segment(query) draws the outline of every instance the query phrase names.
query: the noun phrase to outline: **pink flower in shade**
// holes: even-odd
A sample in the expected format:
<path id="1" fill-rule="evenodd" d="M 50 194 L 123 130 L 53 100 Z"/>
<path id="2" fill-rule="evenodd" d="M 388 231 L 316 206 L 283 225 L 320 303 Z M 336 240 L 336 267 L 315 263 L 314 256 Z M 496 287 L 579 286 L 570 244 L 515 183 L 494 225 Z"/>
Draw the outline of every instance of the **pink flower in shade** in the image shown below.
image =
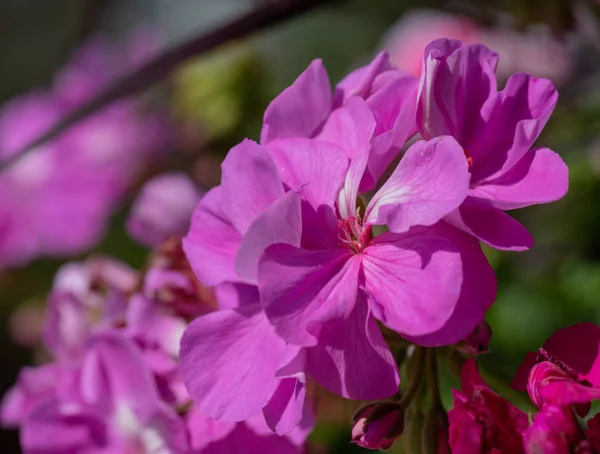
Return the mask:
<path id="1" fill-rule="evenodd" d="M 391 63 L 399 69 L 415 77 L 420 77 L 423 64 L 423 52 L 428 44 L 437 39 L 442 38 L 456 39 L 469 44 L 481 41 L 482 31 L 476 23 L 465 17 L 442 12 L 438 10 L 416 9 L 402 15 L 399 21 L 388 30 L 384 38 L 382 47 L 389 52 Z"/>
<path id="2" fill-rule="evenodd" d="M 485 383 L 477 371 L 476 364 L 473 359 L 468 359 L 463 366 L 461 381 L 461 391 L 453 390 L 454 400 L 454 406 L 448 413 L 450 427 L 449 432 L 449 442 L 452 453 L 472 453 L 493 454 L 508 453 L 515 454 L 524 453 L 522 433 L 528 428 L 528 419 L 527 415 L 490 389 Z"/>
<path id="3" fill-rule="evenodd" d="M 597 451 L 600 452 L 600 412 L 587 421 L 587 429 L 584 431 L 586 439 L 591 446 Z M 584 451 L 582 454 L 586 454 Z M 591 450 L 588 452 L 592 452 Z"/>
<path id="4" fill-rule="evenodd" d="M 574 448 L 582 441 L 583 434 L 576 420 L 572 410 L 567 406 L 551 405 L 547 405 L 535 415 L 534 419 L 531 425 L 523 434 L 523 440 L 526 454 L 536 454 L 540 453 L 549 454 L 570 454 L 574 452 Z"/>
<path id="5" fill-rule="evenodd" d="M 162 153 L 168 144 L 168 131 L 164 117 L 153 113 L 142 114 L 137 103 L 130 100 L 116 103 L 76 125 L 13 164 L 0 175 L 0 268 L 22 265 L 40 256 L 67 256 L 82 252 L 96 244 L 101 239 L 109 218 L 137 174 L 147 165 L 148 161 Z M 83 52 L 91 60 L 98 60 L 95 65 L 104 71 L 79 71 L 81 56 L 66 65 L 65 73 L 77 73 L 77 83 L 56 83 L 52 90 L 35 92 L 10 102 L 0 112 L 0 162 L 9 158 L 30 142 L 38 137 L 85 100 L 86 90 L 95 90 L 105 85 L 108 78 L 103 75 L 112 61 L 108 56 L 116 53 L 114 48 L 91 46 Z"/>
<path id="6" fill-rule="evenodd" d="M 296 431 L 286 436 L 279 436 L 274 434 L 259 414 L 243 422 L 225 422 L 208 419 L 201 415 L 196 408 L 192 407 L 187 416 L 187 423 L 191 447 L 194 454 L 301 454 L 305 452 L 303 445 L 307 434 Z"/>
<path id="7" fill-rule="evenodd" d="M 513 388 L 523 391 L 528 391 L 532 401 L 540 408 L 546 405 L 575 405 L 579 414 L 583 416 L 588 413 L 590 401 L 600 399 L 600 362 L 597 356 L 597 349 L 592 346 L 600 344 L 600 327 L 590 323 L 581 323 L 558 331 L 548 339 L 537 353 L 528 353 L 524 361 L 519 367 L 511 384 Z"/>
<path id="8" fill-rule="evenodd" d="M 447 221 L 478 238 L 487 244 L 498 249 L 523 250 L 531 247 L 533 240 L 525 228 L 503 211 L 557 200 L 564 196 L 568 187 L 568 169 L 560 157 L 548 148 L 531 148 L 551 114 L 557 99 L 557 92 L 549 81 L 532 77 L 526 74 L 516 74 L 510 77 L 503 91 L 497 91 L 495 72 L 499 57 L 483 45 L 466 46 L 459 41 L 441 39 L 433 42 L 425 50 L 423 71 L 419 88 L 417 115 L 419 131 L 425 139 L 446 135 L 452 135 L 463 148 L 470 172 L 470 187 L 468 196 L 460 208 L 446 217 Z"/>
<path id="9" fill-rule="evenodd" d="M 381 52 L 367 65 L 352 72 L 339 82 L 332 92 L 328 76 L 321 60 L 314 60 L 292 85 L 286 89 L 273 100 L 265 111 L 263 128 L 261 134 L 261 144 L 266 145 L 277 139 L 290 138 L 318 138 L 325 123 L 334 112 L 347 103 L 352 96 L 364 99 L 375 120 L 375 125 L 367 164 L 361 180 L 360 191 L 368 191 L 374 189 L 378 180 L 386 169 L 397 156 L 405 142 L 416 133 L 415 113 L 418 79 L 400 72 L 390 64 L 387 52 Z"/>
<path id="10" fill-rule="evenodd" d="M 80 365 L 66 373 L 70 380 L 54 395 L 41 402 L 27 416 L 21 425 L 21 444 L 24 452 L 48 453 L 67 452 L 89 453 L 96 452 L 126 453 L 149 452 L 167 452 L 182 453 L 187 452 L 187 436 L 183 422 L 174 411 L 160 400 L 154 381 L 139 352 L 130 341 L 115 331 L 95 335 L 90 339 Z"/>
<path id="11" fill-rule="evenodd" d="M 137 284 L 137 273 L 126 265 L 118 261 L 102 257 L 95 257 L 83 262 L 74 262 L 63 265 L 56 274 L 52 291 L 49 296 L 44 327 L 44 342 L 46 347 L 60 361 L 80 361 L 88 339 L 95 332 L 105 329 L 116 327 L 124 323 L 127 303 L 129 295 Z"/>
<path id="12" fill-rule="evenodd" d="M 188 230 L 192 213 L 196 204 L 200 200 L 201 194 L 194 182 L 188 175 L 180 172 L 172 172 L 159 175 L 145 183 L 133 205 L 125 226 L 130 236 L 140 243 L 152 247 L 157 246 L 172 236 L 183 236 Z"/>

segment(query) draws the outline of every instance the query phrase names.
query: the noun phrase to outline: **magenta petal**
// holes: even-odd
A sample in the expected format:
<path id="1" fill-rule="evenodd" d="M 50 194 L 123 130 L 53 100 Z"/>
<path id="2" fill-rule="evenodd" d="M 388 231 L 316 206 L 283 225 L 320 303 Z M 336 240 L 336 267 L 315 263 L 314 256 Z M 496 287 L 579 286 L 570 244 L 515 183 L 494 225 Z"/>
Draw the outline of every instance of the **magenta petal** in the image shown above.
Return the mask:
<path id="1" fill-rule="evenodd" d="M 266 144 L 277 138 L 302 137 L 311 137 L 315 131 L 327 117 L 331 110 L 331 89 L 329 79 L 321 60 L 317 59 L 311 62 L 307 69 L 297 78 L 295 82 L 272 101 L 265 111 L 261 136 L 261 143 Z"/>
<path id="2" fill-rule="evenodd" d="M 484 179 L 492 179 L 502 175 L 514 166 L 529 150 L 541 132 L 549 118 L 557 101 L 558 94 L 551 82 L 545 79 L 537 79 L 523 73 L 512 75 L 507 82 L 505 89 L 498 93 L 495 105 L 485 129 L 478 137 L 476 142 L 470 145 L 463 144 L 473 158 L 473 182 L 478 182 Z"/>
<path id="3" fill-rule="evenodd" d="M 441 328 L 430 334 L 422 336 L 405 336 L 409 341 L 421 345 L 430 346 L 449 345 L 457 342 L 469 335 L 484 318 L 485 313 L 493 303 L 496 297 L 497 283 L 495 274 L 481 248 L 476 238 L 442 222 L 430 229 L 431 233 L 445 238 L 456 246 L 460 254 L 462 269 L 462 285 L 459 299 L 451 316 Z"/>
<path id="4" fill-rule="evenodd" d="M 307 354 L 307 365 L 310 375 L 328 390 L 344 397 L 359 400 L 365 400 L 385 398 L 396 393 L 400 380 L 396 364 L 375 320 L 368 310 L 364 296 L 361 296 L 352 313 L 347 319 L 333 321 L 322 329 L 318 346 L 308 349 Z"/>
<path id="5" fill-rule="evenodd" d="M 389 60 L 389 54 L 385 51 L 380 51 L 369 64 L 355 70 L 342 79 L 336 86 L 334 94 L 334 107 L 342 106 L 350 97 L 355 96 L 366 98 L 372 90 L 373 84 L 378 75 L 391 68 Z"/>
<path id="6" fill-rule="evenodd" d="M 129 339 L 116 332 L 104 332 L 94 336 L 91 340 L 82 365 L 81 374 L 81 396 L 86 403 L 97 408 L 108 408 L 107 405 L 125 405 L 132 410 L 141 421 L 145 421 L 151 417 L 156 410 L 159 398 L 154 379 L 145 363 L 143 357 L 140 352 Z"/>
<path id="7" fill-rule="evenodd" d="M 387 326 L 403 335 L 414 336 L 422 336 L 433 333 L 443 327 L 456 309 L 461 291 L 463 276 L 460 252 L 457 247 L 442 237 L 429 234 L 425 230 L 405 235 L 386 233 L 379 236 L 363 252 L 363 266 L 366 289 L 369 295 L 369 302 L 373 315 Z"/>
<path id="8" fill-rule="evenodd" d="M 420 141 L 410 147 L 389 179 L 371 199 L 365 215 L 365 223 L 387 225 L 392 232 L 401 233 L 408 231 L 413 226 L 431 226 L 458 207 L 466 198 L 469 187 L 469 179 L 468 166 L 461 147 L 452 137 L 444 136 L 427 141 Z"/>
<path id="9" fill-rule="evenodd" d="M 344 106 L 332 112 L 317 138 L 321 140 L 328 141 L 340 146 L 345 152 L 350 161 L 350 165 L 345 180 L 344 185 L 339 195 L 338 207 L 341 217 L 345 219 L 355 214 L 357 196 L 359 186 L 367 165 L 371 140 L 376 126 L 374 117 L 363 99 L 356 97 L 351 97 Z"/>
<path id="10" fill-rule="evenodd" d="M 226 438 L 235 428 L 237 422 L 225 421 L 219 421 L 207 418 L 198 411 L 197 407 L 192 406 L 188 413 L 187 424 L 191 447 L 195 450 L 200 450 L 213 441 L 217 441 Z"/>
<path id="11" fill-rule="evenodd" d="M 306 386 L 304 382 L 296 378 L 285 378 L 280 380 L 278 386 L 263 410 L 264 417 L 267 423 L 272 430 L 279 435 L 290 433 L 301 422 L 303 418 L 306 396 Z"/>
<path id="12" fill-rule="evenodd" d="M 231 149 L 222 164 L 222 207 L 236 229 L 239 233 L 244 234 L 250 225 L 267 207 L 284 194 L 284 189 L 277 169 L 266 148 L 247 139 Z"/>
<path id="13" fill-rule="evenodd" d="M 456 40 L 439 39 L 428 45 L 424 53 L 423 69 L 419 86 L 417 116 L 417 120 L 420 131 L 424 138 L 430 138 L 442 135 L 453 135 L 461 145 L 468 148 L 471 155 L 477 150 L 470 150 L 471 137 L 477 137 L 484 124 L 483 111 L 496 94 L 496 81 L 494 73 L 499 56 L 482 45 L 473 45 L 467 46 Z"/>
<path id="14" fill-rule="evenodd" d="M 530 352 L 527 353 L 523 362 L 518 367 L 514 377 L 510 385 L 512 388 L 520 391 L 527 392 L 528 379 L 531 368 L 536 364 L 537 360 L 537 352 Z"/>
<path id="15" fill-rule="evenodd" d="M 479 184 L 470 191 L 471 196 L 489 200 L 494 207 L 504 210 L 514 209 L 532 205 L 546 203 L 558 200 L 566 194 L 568 189 L 568 168 L 564 162 L 558 154 L 546 148 L 537 148 L 528 151 L 513 167 L 497 179 Z"/>
<path id="16" fill-rule="evenodd" d="M 525 227 L 509 215 L 499 209 L 484 205 L 480 200 L 470 197 L 468 197 L 458 210 L 445 217 L 445 220 L 464 231 L 471 234 L 491 247 L 502 250 L 507 250 L 520 251 L 529 249 L 533 244 L 533 239 Z"/>
<path id="17" fill-rule="evenodd" d="M 347 318 L 352 311 L 356 301 L 360 260 L 357 256 L 352 257 L 349 251 L 342 248 L 322 251 L 309 251 L 278 243 L 266 249 L 259 266 L 259 291 L 267 315 L 279 334 L 289 342 L 299 345 L 308 346 L 317 345 L 320 328 L 326 321 L 338 318 Z"/>
<path id="18" fill-rule="evenodd" d="M 236 230 L 223 210 L 222 205 L 222 187 L 218 186 L 209 191 L 197 206 L 194 212 L 190 229 L 187 235 L 182 239 L 182 245 L 188 260 L 199 280 L 206 285 L 213 285 L 226 281 L 238 281 L 239 278 L 235 269 L 235 256 L 242 240 L 241 236 Z"/>
<path id="19" fill-rule="evenodd" d="M 302 196 L 316 211 L 322 204 L 333 206 L 344 181 L 348 166 L 348 158 L 345 151 L 336 144 L 313 139 L 298 138 L 277 140 L 270 143 L 268 148 L 284 183 L 291 188 L 302 187 Z"/>
<path id="20" fill-rule="evenodd" d="M 181 340 L 180 365 L 181 375 L 192 398 L 204 416 L 230 421 L 242 421 L 259 412 L 266 403 L 276 384 L 275 373 L 278 359 L 285 348 L 285 342 L 276 335 L 258 304 L 251 306 L 240 307 L 236 310 L 224 310 L 199 317 L 190 324 Z"/>
<path id="21" fill-rule="evenodd" d="M 265 210 L 249 227 L 242 241 L 236 257 L 236 269 L 240 278 L 249 283 L 256 283 L 258 276 L 258 266 L 259 258 L 267 247 L 272 244 L 281 243 L 299 246 L 302 232 L 301 205 L 301 194 L 299 190 L 287 193 Z"/>
<path id="22" fill-rule="evenodd" d="M 257 303 L 259 302 L 258 288 L 254 285 L 247 284 L 226 282 L 213 287 L 219 308 L 220 309 L 233 309 L 240 306 L 245 306 Z"/>
<path id="23" fill-rule="evenodd" d="M 569 405 L 586 404 L 596 400 L 600 400 L 600 388 L 592 388 L 578 383 L 573 380 L 563 380 L 559 381 L 555 381 L 545 384 L 539 391 L 541 400 L 546 404 Z"/>

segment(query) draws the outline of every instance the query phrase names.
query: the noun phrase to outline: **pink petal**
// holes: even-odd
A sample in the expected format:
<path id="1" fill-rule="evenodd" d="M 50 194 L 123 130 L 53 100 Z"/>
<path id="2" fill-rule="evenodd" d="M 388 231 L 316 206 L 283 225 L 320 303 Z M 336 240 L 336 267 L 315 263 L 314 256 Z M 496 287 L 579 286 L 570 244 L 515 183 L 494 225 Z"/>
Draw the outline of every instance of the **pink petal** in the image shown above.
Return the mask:
<path id="1" fill-rule="evenodd" d="M 259 290 L 266 314 L 278 333 L 289 342 L 299 345 L 312 346 L 317 344 L 321 326 L 329 320 L 349 317 L 356 301 L 360 260 L 357 256 L 352 257 L 349 251 L 342 248 L 322 251 L 309 251 L 278 243 L 266 249 L 259 266 Z"/>
<path id="2" fill-rule="evenodd" d="M 484 123 L 485 112 L 496 91 L 496 81 L 494 73 L 498 59 L 498 55 L 481 45 L 464 46 L 460 41 L 440 39 L 429 44 L 425 50 L 423 66 L 418 95 L 417 122 L 421 133 L 426 139 L 442 135 L 453 135 L 460 144 L 472 153 L 470 145 L 473 136 L 477 136 Z"/>
<path id="3" fill-rule="evenodd" d="M 485 313 L 495 301 L 497 289 L 497 282 L 495 274 L 481 248 L 477 239 L 445 223 L 441 223 L 429 229 L 431 233 L 450 241 L 459 251 L 462 268 L 462 286 L 456 306 L 451 316 L 441 328 L 429 334 L 422 336 L 405 336 L 410 341 L 420 345 L 433 346 L 453 344 L 465 338 L 483 321 Z"/>
<path id="4" fill-rule="evenodd" d="M 188 233 L 182 240 L 182 245 L 187 258 L 199 280 L 206 285 L 212 285 L 227 281 L 238 281 L 239 278 L 235 269 L 235 256 L 242 240 L 241 236 L 237 231 L 223 210 L 222 203 L 222 187 L 218 186 L 209 191 L 197 206 L 194 212 L 190 229 Z"/>
<path id="5" fill-rule="evenodd" d="M 507 82 L 505 89 L 497 94 L 495 104 L 485 129 L 471 145 L 463 144 L 473 158 L 473 164 L 472 168 L 473 182 L 479 182 L 485 179 L 489 180 L 502 175 L 516 165 L 532 146 L 544 127 L 550 116 L 557 101 L 558 94 L 551 82 L 545 79 L 537 79 L 523 73 L 512 75 Z"/>
<path id="6" fill-rule="evenodd" d="M 181 341 L 180 364 L 181 375 L 192 398 L 203 415 L 211 418 L 229 421 L 242 421 L 259 412 L 266 403 L 276 385 L 275 371 L 278 359 L 284 350 L 286 344 L 275 333 L 258 304 L 250 306 L 241 307 L 236 310 L 224 310 L 199 317 L 190 324 Z"/>
<path id="7" fill-rule="evenodd" d="M 322 329 L 318 346 L 308 349 L 307 358 L 310 375 L 328 390 L 344 397 L 359 400 L 379 399 L 389 397 L 397 392 L 400 379 L 396 364 L 375 320 L 370 313 L 365 299 L 362 295 L 348 319 L 333 321 Z"/>
<path id="8" fill-rule="evenodd" d="M 555 381 L 545 384 L 540 390 L 540 395 L 541 399 L 545 404 L 568 405 L 586 404 L 596 400 L 600 400 L 600 388 L 593 388 L 582 385 L 572 380 L 562 380 L 560 381 Z"/>
<path id="9" fill-rule="evenodd" d="M 420 141 L 410 147 L 391 176 L 370 201 L 365 216 L 365 223 L 372 224 L 387 225 L 392 232 L 402 233 L 417 225 L 426 226 L 432 225 L 457 208 L 466 198 L 469 187 L 469 178 L 468 167 L 462 149 L 452 137 L 444 136 L 427 141 Z"/>
<path id="10" fill-rule="evenodd" d="M 506 213 L 494 207 L 487 206 L 479 199 L 468 197 L 458 210 L 445 217 L 447 222 L 474 236 L 491 247 L 502 250 L 507 250 L 520 251 L 529 249 L 533 244 L 533 239 L 525 227 Z"/>
<path id="11" fill-rule="evenodd" d="M 301 193 L 297 191 L 287 193 L 265 210 L 249 227 L 242 241 L 236 257 L 236 269 L 241 279 L 248 283 L 256 283 L 258 276 L 258 265 L 260 257 L 266 248 L 272 244 L 281 243 L 299 246 L 302 232 L 301 205 Z"/>
<path id="12" fill-rule="evenodd" d="M 277 140 L 270 143 L 268 148 L 284 183 L 290 188 L 302 187 L 302 197 L 316 210 L 322 205 L 334 206 L 338 194 L 343 184 L 348 167 L 348 158 L 345 151 L 336 144 L 319 140 L 298 138 Z"/>
<path id="13" fill-rule="evenodd" d="M 237 423 L 228 421 L 219 421 L 207 418 L 200 413 L 196 406 L 192 406 L 188 413 L 187 424 L 191 447 L 195 450 L 200 450 L 213 441 L 217 441 L 226 438 L 234 429 Z"/>
<path id="14" fill-rule="evenodd" d="M 264 416 L 267 423 L 272 430 L 279 435 L 283 435 L 292 432 L 295 428 L 303 420 L 306 396 L 306 384 L 301 380 L 294 378 L 283 378 L 279 383 L 274 393 L 263 410 Z"/>
<path id="15" fill-rule="evenodd" d="M 223 210 L 227 215 L 238 232 L 245 233 L 249 226 L 267 207 L 284 194 L 283 186 L 277 169 L 266 148 L 247 139 L 231 149 L 222 164 L 222 204 Z"/>
<path id="16" fill-rule="evenodd" d="M 460 252 L 456 246 L 439 236 L 430 235 L 426 231 L 403 235 L 385 233 L 377 237 L 363 252 L 363 267 L 365 282 L 365 287 L 369 294 L 369 302 L 373 315 L 387 326 L 403 335 L 414 336 L 421 336 L 433 333 L 442 328 L 452 315 L 458 303 L 463 279 Z"/>
<path id="17" fill-rule="evenodd" d="M 266 144 L 277 138 L 302 137 L 311 137 L 315 131 L 326 119 L 331 110 L 331 89 L 329 79 L 321 60 L 317 59 L 311 62 L 307 69 L 297 78 L 295 82 L 272 101 L 265 111 L 261 136 L 261 143 Z"/>
<path id="18" fill-rule="evenodd" d="M 568 191 L 568 168 L 564 162 L 558 154 L 546 148 L 537 148 L 530 150 L 509 170 L 498 178 L 491 181 L 478 184 L 470 192 L 471 196 L 489 200 L 494 207 L 504 210 L 508 210 L 560 200 Z"/>
<path id="19" fill-rule="evenodd" d="M 81 368 L 81 396 L 86 403 L 100 408 L 110 408 L 113 412 L 117 405 L 127 405 L 141 421 L 147 421 L 153 414 L 158 406 L 159 398 L 154 379 L 150 371 L 144 363 L 144 359 L 140 352 L 129 339 L 116 332 L 104 332 L 94 336 L 91 340 Z"/>
<path id="20" fill-rule="evenodd" d="M 527 392 L 528 379 L 531 368 L 536 364 L 537 360 L 537 352 L 530 352 L 527 353 L 523 362 L 518 367 L 514 377 L 510 385 L 513 389 L 525 392 Z"/>
<path id="21" fill-rule="evenodd" d="M 343 187 L 338 197 L 338 209 L 342 218 L 347 218 L 355 214 L 357 195 L 360 182 L 365 171 L 369 156 L 370 144 L 376 125 L 373 115 L 363 100 L 357 97 L 353 97 L 347 100 L 346 105 L 336 110 L 331 114 L 317 138 L 321 140 L 332 142 L 343 149 L 350 160 L 350 164 Z"/>
<path id="22" fill-rule="evenodd" d="M 259 302 L 258 288 L 254 285 L 239 283 L 226 282 L 213 287 L 219 308 L 220 309 L 233 309 L 240 306 L 248 306 Z"/>
<path id="23" fill-rule="evenodd" d="M 343 105 L 351 96 L 358 96 L 366 99 L 371 92 L 374 81 L 378 75 L 391 68 L 389 61 L 389 54 L 385 51 L 380 51 L 369 64 L 355 70 L 342 79 L 336 86 L 334 94 L 334 105 L 337 107 Z"/>
<path id="24" fill-rule="evenodd" d="M 367 169 L 361 181 L 360 192 L 367 192 L 374 189 L 379 179 L 387 168 L 398 155 L 405 142 L 416 133 L 416 127 L 415 116 L 418 79 L 397 74 L 390 82 L 386 84 L 367 100 L 367 104 L 373 113 L 377 123 L 367 165 Z"/>

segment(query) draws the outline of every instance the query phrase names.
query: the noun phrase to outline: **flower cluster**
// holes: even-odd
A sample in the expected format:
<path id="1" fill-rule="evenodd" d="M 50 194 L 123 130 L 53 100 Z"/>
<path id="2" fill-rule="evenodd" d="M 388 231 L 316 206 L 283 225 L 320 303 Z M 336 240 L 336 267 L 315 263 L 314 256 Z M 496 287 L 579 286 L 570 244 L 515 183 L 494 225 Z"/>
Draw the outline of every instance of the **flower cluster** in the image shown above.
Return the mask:
<path id="1" fill-rule="evenodd" d="M 239 452 L 240 446 L 261 446 L 261 452 L 299 454 L 304 435 L 298 432 L 286 438 L 272 434 L 262 419 L 254 418 L 243 423 L 223 423 L 205 418 L 190 401 L 178 371 L 179 339 L 190 319 L 217 309 L 213 291 L 202 286 L 194 277 L 182 251 L 180 241 L 175 238 L 165 242 L 155 250 L 144 273 L 140 274 L 116 260 L 97 256 L 80 263 L 68 263 L 59 270 L 49 296 L 44 331 L 44 344 L 53 357 L 53 362 L 22 370 L 16 384 L 4 398 L 0 416 L 4 426 L 21 428 L 21 444 L 24 452 L 47 453 L 67 452 L 154 453 L 208 453 Z"/>
<path id="2" fill-rule="evenodd" d="M 24 264 L 41 256 L 67 256 L 82 252 L 92 247 L 101 239 L 110 216 L 138 173 L 150 159 L 163 152 L 168 145 L 167 120 L 157 113 L 144 114 L 136 101 L 127 100 L 115 103 L 23 157 L 0 174 L 0 269 Z M 91 96 L 118 76 L 118 68 L 130 66 L 145 55 L 149 50 L 140 47 L 136 39 L 124 54 L 98 38 L 79 49 L 68 64 L 57 76 L 51 88 L 30 93 L 8 103 L 0 112 L 0 164 L 10 158 L 57 123 L 62 118 L 89 100 Z"/>
<path id="3" fill-rule="evenodd" d="M 450 426 L 449 441 L 452 452 L 480 452 L 484 453 L 503 452 L 529 454 L 546 453 L 563 454 L 600 452 L 600 415 L 596 415 L 587 421 L 587 428 L 582 428 L 578 417 L 584 418 L 589 414 L 591 401 L 600 399 L 599 359 L 597 349 L 600 342 L 600 327 L 589 323 L 582 323 L 557 331 L 537 353 L 528 354 L 516 373 L 512 385 L 516 390 L 527 391 L 531 400 L 539 410 L 532 420 L 527 415 L 490 389 L 485 383 L 477 371 L 474 360 L 468 360 L 463 366 L 461 386 L 462 391 L 454 391 L 454 407 L 449 413 Z"/>
<path id="4" fill-rule="evenodd" d="M 395 70 L 384 51 L 369 64 L 351 73 L 332 89 L 321 60 L 314 60 L 295 82 L 271 102 L 266 111 L 259 144 L 249 139 L 232 148 L 222 164 L 222 183 L 208 192 L 197 206 L 182 247 L 198 279 L 205 285 L 230 288 L 221 310 L 195 319 L 181 339 L 181 376 L 201 415 L 222 421 L 236 422 L 262 415 L 271 429 L 281 435 L 311 426 L 314 409 L 306 389 L 314 383 L 345 398 L 360 400 L 384 399 L 396 395 L 401 378 L 396 361 L 380 327 L 417 346 L 436 347 L 461 343 L 457 348 L 476 353 L 485 350 L 490 333 L 482 318 L 496 297 L 496 279 L 478 242 L 503 250 L 526 250 L 534 244 L 530 233 L 505 211 L 559 199 L 567 192 L 568 172 L 563 160 L 551 150 L 533 146 L 554 108 L 558 96 L 551 82 L 524 74 L 513 74 L 503 90 L 498 90 L 495 75 L 499 57 L 483 45 L 466 45 L 456 40 L 437 40 L 426 47 L 420 78 Z M 366 407 L 357 417 L 353 439 L 364 447 L 389 447 L 404 425 L 396 410 L 383 412 L 394 428 L 376 420 L 381 411 Z M 408 405 L 414 391 L 410 382 L 401 403 Z M 443 417 L 428 423 L 438 433 L 443 427 Z M 367 433 L 372 426 L 381 437 Z"/>

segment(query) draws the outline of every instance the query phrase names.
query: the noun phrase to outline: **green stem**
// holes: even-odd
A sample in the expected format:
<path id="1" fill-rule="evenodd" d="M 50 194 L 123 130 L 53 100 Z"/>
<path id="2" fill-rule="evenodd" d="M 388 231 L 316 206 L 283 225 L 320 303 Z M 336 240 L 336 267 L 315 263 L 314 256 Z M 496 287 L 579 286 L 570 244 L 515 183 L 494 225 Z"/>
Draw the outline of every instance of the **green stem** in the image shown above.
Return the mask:
<path id="1" fill-rule="evenodd" d="M 426 350 L 424 347 L 416 346 L 411 358 L 410 367 L 411 365 L 410 375 L 408 388 L 406 390 L 402 395 L 400 400 L 400 404 L 404 409 L 408 408 L 421 387 L 424 369 L 425 367 L 425 357 Z"/>

